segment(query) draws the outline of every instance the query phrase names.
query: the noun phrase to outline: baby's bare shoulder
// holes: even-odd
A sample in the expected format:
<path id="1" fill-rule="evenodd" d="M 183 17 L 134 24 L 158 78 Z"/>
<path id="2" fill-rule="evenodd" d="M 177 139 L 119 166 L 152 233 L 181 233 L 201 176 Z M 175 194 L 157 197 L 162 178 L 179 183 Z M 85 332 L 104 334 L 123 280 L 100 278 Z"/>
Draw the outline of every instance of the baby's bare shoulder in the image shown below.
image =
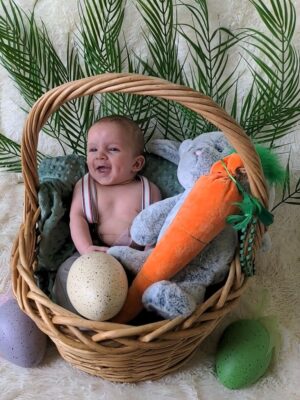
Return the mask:
<path id="1" fill-rule="evenodd" d="M 152 203 L 162 200 L 160 199 L 162 198 L 160 190 L 157 185 L 150 181 L 149 184 L 150 182 L 151 199 Z"/>
<path id="2" fill-rule="evenodd" d="M 73 198 L 76 194 L 76 196 L 79 195 L 81 196 L 82 190 L 82 178 L 78 180 L 75 185 L 73 191 Z"/>
<path id="3" fill-rule="evenodd" d="M 81 184 L 82 179 L 80 179 L 75 185 L 73 190 L 72 201 L 71 205 L 72 207 L 76 206 L 76 208 L 81 207 L 82 197 L 82 182 Z"/>

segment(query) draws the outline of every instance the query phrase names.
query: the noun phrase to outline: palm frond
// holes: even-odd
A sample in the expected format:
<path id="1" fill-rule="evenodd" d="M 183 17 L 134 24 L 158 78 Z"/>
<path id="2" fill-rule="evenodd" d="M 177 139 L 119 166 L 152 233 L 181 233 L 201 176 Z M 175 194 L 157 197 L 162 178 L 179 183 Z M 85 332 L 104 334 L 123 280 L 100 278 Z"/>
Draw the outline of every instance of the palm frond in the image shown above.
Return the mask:
<path id="1" fill-rule="evenodd" d="M 21 172 L 21 157 L 20 159 L 21 151 L 21 146 L 12 140 L 6 137 L 2 134 L 0 132 L 0 168 L 8 171 L 17 172 Z"/>
<path id="2" fill-rule="evenodd" d="M 149 62 L 144 62 L 145 69 L 148 73 L 176 83 L 183 83 L 182 72 L 182 66 L 179 62 L 177 36 L 174 27 L 176 23 L 176 17 L 172 0 L 154 0 L 150 2 L 147 2 L 143 0 L 137 0 L 138 8 L 145 22 L 150 34 L 144 32 L 144 38 L 147 44 L 149 52 L 151 56 L 153 65 L 151 66 Z"/>
<path id="3" fill-rule="evenodd" d="M 274 206 L 272 210 L 273 211 L 277 208 L 282 204 L 300 205 L 300 176 L 298 179 L 292 174 L 290 166 L 291 160 L 291 154 L 289 151 L 288 161 L 287 159 L 286 168 L 285 179 L 283 185 L 281 198 Z"/>
<path id="4" fill-rule="evenodd" d="M 183 67 L 184 67 L 184 61 L 180 64 L 178 52 L 178 36 L 175 28 L 177 24 L 177 14 L 174 8 L 172 0 L 155 0 L 148 2 L 141 0 L 137 0 L 138 9 L 146 25 L 143 36 L 147 46 L 149 54 L 149 58 L 145 60 L 137 56 L 146 73 L 150 75 L 159 77 L 175 83 L 183 84 L 185 83 Z M 156 117 L 156 126 L 158 131 L 165 137 L 169 137 L 180 141 L 192 133 L 186 131 L 187 127 L 191 126 L 186 119 L 190 114 L 183 107 L 172 101 L 166 101 L 156 100 L 153 104 L 153 113 Z"/>
<path id="5" fill-rule="evenodd" d="M 84 0 L 80 7 L 80 19 L 81 27 L 78 39 L 79 50 L 90 74 L 97 74 L 109 72 L 121 72 L 127 70 L 130 72 L 141 73 L 145 72 L 140 62 L 135 62 L 135 57 L 130 52 L 124 38 L 124 45 L 120 45 L 120 37 L 124 19 L 125 0 L 102 0 L 98 1 L 94 0 Z M 124 114 L 131 118 L 140 124 L 141 128 L 146 131 L 150 124 L 153 99 L 117 93 L 108 93 L 97 97 L 99 108 L 95 117 L 97 119 L 107 115 L 116 114 Z"/>
<path id="6" fill-rule="evenodd" d="M 295 8 L 290 0 L 272 0 L 269 9 L 262 0 L 251 0 L 269 33 L 263 33 L 254 29 L 243 29 L 240 34 L 243 41 L 243 48 L 254 64 L 247 63 L 253 78 L 253 83 L 248 94 L 243 101 L 240 122 L 250 136 L 259 142 L 268 142 L 271 147 L 274 142 L 286 134 L 299 118 L 300 112 L 299 102 L 300 90 L 300 57 L 292 43 L 295 27 Z"/>
<path id="7" fill-rule="evenodd" d="M 223 27 L 221 27 L 212 32 L 210 27 L 208 9 L 206 0 L 195 0 L 193 4 L 182 2 L 180 3 L 189 10 L 191 17 L 191 23 L 183 23 L 178 25 L 178 30 L 189 46 L 190 54 L 193 61 L 190 72 L 192 79 L 187 83 L 192 86 L 197 90 L 211 97 L 222 106 L 226 106 L 226 100 L 230 91 L 234 85 L 234 74 L 236 66 L 228 73 L 228 65 L 229 51 L 240 39 L 233 35 L 231 31 Z"/>
<path id="8" fill-rule="evenodd" d="M 78 79 L 84 76 L 84 72 L 81 67 L 75 51 L 68 43 L 67 57 L 68 69 L 63 63 L 57 54 L 44 24 L 39 27 L 35 20 L 34 11 L 27 15 L 13 0 L 9 0 L 7 7 L 1 1 L 2 11 L 0 17 L 0 61 L 15 82 L 28 106 L 31 107 L 40 96 L 47 91 L 72 79 Z M 53 137 L 60 143 L 64 153 L 68 146 L 75 152 L 83 154 L 85 150 L 85 139 L 83 134 L 86 124 L 79 110 L 84 110 L 84 115 L 92 113 L 92 102 L 90 98 L 83 98 L 66 104 L 50 118 L 47 124 L 44 128 L 44 132 Z"/>
<path id="9" fill-rule="evenodd" d="M 21 145 L 11 139 L 0 133 L 0 169 L 13 172 L 21 172 Z M 44 156 L 42 153 L 38 152 L 37 157 L 39 163 Z"/>
<path id="10" fill-rule="evenodd" d="M 212 32 L 210 27 L 207 3 L 206 0 L 195 0 L 194 3 L 181 1 L 179 5 L 186 8 L 189 11 L 191 23 L 178 23 L 176 29 L 188 46 L 189 54 L 192 62 L 186 76 L 186 84 L 191 87 L 213 98 L 217 103 L 226 109 L 230 92 L 234 90 L 236 80 L 234 76 L 238 63 L 234 66 L 232 71 L 228 73 L 228 60 L 230 49 L 237 43 L 238 39 L 226 28 L 219 28 Z M 187 134 L 193 137 L 204 131 L 210 131 L 216 129 L 213 125 L 204 120 L 199 115 L 189 115 L 193 119 L 187 124 L 193 127 L 192 133 L 189 129 Z"/>
<path id="11" fill-rule="evenodd" d="M 122 72 L 122 59 L 119 38 L 124 18 L 124 0 L 84 0 L 79 5 L 80 22 L 81 26 L 79 40 L 78 44 L 82 55 L 92 75 L 108 72 Z"/>
<path id="12" fill-rule="evenodd" d="M 84 60 L 90 75 L 112 72 L 122 72 L 122 53 L 119 41 L 119 37 L 124 18 L 124 0 L 99 0 L 101 1 L 91 0 L 84 0 L 79 2 L 80 30 L 80 34 L 78 37 L 78 46 L 81 56 Z M 110 114 L 121 114 L 123 102 L 119 94 L 109 93 L 98 97 L 99 103 L 101 106 L 96 118 L 97 119 L 102 116 Z"/>

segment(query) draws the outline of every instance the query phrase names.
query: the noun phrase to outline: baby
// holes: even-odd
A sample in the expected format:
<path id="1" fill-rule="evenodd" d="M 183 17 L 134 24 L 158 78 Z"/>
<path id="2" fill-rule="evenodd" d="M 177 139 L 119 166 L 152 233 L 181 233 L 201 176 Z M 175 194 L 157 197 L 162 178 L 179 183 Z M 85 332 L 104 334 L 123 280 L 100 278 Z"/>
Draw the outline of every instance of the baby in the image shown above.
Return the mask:
<path id="1" fill-rule="evenodd" d="M 146 206 L 161 199 L 159 188 L 137 173 L 143 168 L 145 161 L 143 154 L 144 143 L 142 131 L 132 120 L 122 116 L 109 116 L 101 119 L 89 128 L 87 144 L 87 158 L 88 174 L 77 182 L 74 190 L 70 214 L 70 227 L 72 239 L 79 253 L 83 254 L 95 251 L 106 251 L 111 245 L 131 245 L 129 230 L 134 217 Z M 89 224 L 96 224 L 96 232 L 98 237 L 103 245 L 99 246 L 93 245 L 89 227 Z"/>
<path id="2" fill-rule="evenodd" d="M 130 228 L 133 220 L 138 213 L 148 205 L 161 199 L 160 191 L 157 186 L 138 173 L 143 168 L 145 161 L 143 154 L 144 144 L 143 134 L 137 124 L 125 116 L 108 116 L 99 120 L 89 128 L 87 142 L 87 159 L 88 173 L 77 182 L 74 189 L 70 212 L 70 225 L 71 237 L 78 252 L 64 262 L 58 270 L 53 291 L 57 302 L 68 309 L 74 310 L 67 297 L 66 290 L 66 284 L 67 276 L 72 264 L 80 255 L 95 251 L 106 252 L 110 246 L 119 245 L 137 247 L 130 237 Z M 93 227 L 96 240 L 93 237 Z"/>

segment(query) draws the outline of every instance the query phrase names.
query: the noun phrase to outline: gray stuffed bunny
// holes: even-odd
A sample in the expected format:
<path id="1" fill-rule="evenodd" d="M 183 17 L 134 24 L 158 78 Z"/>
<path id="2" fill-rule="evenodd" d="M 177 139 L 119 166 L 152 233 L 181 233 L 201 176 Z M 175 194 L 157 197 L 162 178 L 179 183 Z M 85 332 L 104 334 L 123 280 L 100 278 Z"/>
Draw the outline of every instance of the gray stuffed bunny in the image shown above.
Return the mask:
<path id="1" fill-rule="evenodd" d="M 156 139 L 149 143 L 147 150 L 151 153 L 157 154 L 178 165 L 177 173 L 178 179 L 184 189 L 182 193 L 155 203 L 144 210 L 134 219 L 131 229 L 131 236 L 133 241 L 142 246 L 153 246 L 158 242 L 173 219 L 198 178 L 209 173 L 211 167 L 215 162 L 229 154 L 231 150 L 230 146 L 222 132 L 211 132 L 202 134 L 193 140 L 185 140 L 181 144 L 170 140 Z M 143 294 L 142 301 L 146 309 L 154 311 L 166 319 L 174 318 L 180 315 L 185 316 L 191 314 L 204 298 L 206 288 L 223 280 L 227 275 L 230 263 L 233 259 L 237 242 L 237 234 L 229 225 L 204 248 L 202 252 L 182 270 L 169 281 L 160 281 L 151 285 Z M 114 246 L 107 251 L 120 261 L 126 269 L 136 275 L 152 250 L 140 251 L 126 246 Z M 207 207 L 204 203 L 198 206 Z"/>

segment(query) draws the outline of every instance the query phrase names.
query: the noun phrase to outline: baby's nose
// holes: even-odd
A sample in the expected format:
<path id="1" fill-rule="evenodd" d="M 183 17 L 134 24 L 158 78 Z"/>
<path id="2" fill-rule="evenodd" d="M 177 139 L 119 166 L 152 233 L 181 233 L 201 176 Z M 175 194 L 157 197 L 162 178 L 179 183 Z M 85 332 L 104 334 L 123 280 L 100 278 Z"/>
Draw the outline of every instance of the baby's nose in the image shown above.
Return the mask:
<path id="1" fill-rule="evenodd" d="M 104 152 L 106 151 L 100 150 L 99 150 L 97 155 L 98 157 L 98 158 L 102 159 L 106 159 L 107 157 L 106 153 Z"/>

